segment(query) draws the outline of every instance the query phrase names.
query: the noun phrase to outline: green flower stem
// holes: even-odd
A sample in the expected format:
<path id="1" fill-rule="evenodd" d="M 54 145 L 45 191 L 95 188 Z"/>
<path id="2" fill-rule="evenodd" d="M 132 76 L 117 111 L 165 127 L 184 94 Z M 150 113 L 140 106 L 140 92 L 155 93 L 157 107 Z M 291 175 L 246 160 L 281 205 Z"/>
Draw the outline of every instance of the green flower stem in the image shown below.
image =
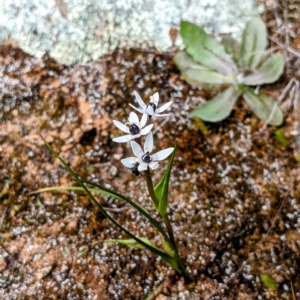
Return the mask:
<path id="1" fill-rule="evenodd" d="M 156 209 L 158 208 L 159 202 L 155 194 L 154 188 L 153 185 L 152 178 L 150 172 L 149 165 L 147 169 L 145 172 L 145 177 L 149 193 L 152 200 Z"/>
<path id="2" fill-rule="evenodd" d="M 174 258 L 175 258 L 177 262 L 181 272 L 180 271 L 181 274 L 184 278 L 186 284 L 188 284 L 192 282 L 192 280 L 187 272 L 183 262 L 178 252 L 176 245 L 173 231 L 169 218 L 167 214 L 166 214 L 162 216 L 162 217 L 166 226 L 168 234 L 170 238 L 170 246 L 172 249 L 174 253 Z M 159 202 L 155 194 L 155 192 L 153 186 L 152 178 L 151 176 L 149 167 L 148 167 L 146 173 L 145 171 L 145 176 L 149 193 L 155 207 L 158 208 L 159 204 Z"/>
<path id="3" fill-rule="evenodd" d="M 168 233 L 171 241 L 174 245 L 176 245 L 173 231 L 169 218 L 168 218 L 167 214 L 163 216 L 163 219 L 165 223 L 167 230 Z"/>

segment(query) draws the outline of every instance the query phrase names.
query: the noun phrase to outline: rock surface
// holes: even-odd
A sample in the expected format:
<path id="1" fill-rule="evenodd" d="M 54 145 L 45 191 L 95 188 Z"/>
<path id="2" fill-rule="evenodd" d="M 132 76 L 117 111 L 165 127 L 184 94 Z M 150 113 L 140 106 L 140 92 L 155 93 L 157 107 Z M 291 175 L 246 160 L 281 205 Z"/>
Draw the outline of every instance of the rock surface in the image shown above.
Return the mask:
<path id="1" fill-rule="evenodd" d="M 7 0 L 0 3 L 0 41 L 9 37 L 18 42 L 23 50 L 37 57 L 42 57 L 46 52 L 60 63 L 71 64 L 76 62 L 83 63 L 98 58 L 104 54 L 110 53 L 117 48 L 129 47 L 140 47 L 144 48 L 154 47 L 161 51 L 165 51 L 171 48 L 173 44 L 170 35 L 170 28 L 177 29 L 181 20 L 188 20 L 206 28 L 209 32 L 239 34 L 245 23 L 250 17 L 257 14 L 257 8 L 254 0 L 238 1 L 224 0 L 220 1 L 196 0 L 162 0 L 158 1 L 150 0 L 139 1 L 135 0 L 118 1 L 110 0 L 92 1 L 56 0 L 29 0 L 25 2 L 21 0 Z M 181 45 L 180 39 L 176 40 L 175 45 Z"/>

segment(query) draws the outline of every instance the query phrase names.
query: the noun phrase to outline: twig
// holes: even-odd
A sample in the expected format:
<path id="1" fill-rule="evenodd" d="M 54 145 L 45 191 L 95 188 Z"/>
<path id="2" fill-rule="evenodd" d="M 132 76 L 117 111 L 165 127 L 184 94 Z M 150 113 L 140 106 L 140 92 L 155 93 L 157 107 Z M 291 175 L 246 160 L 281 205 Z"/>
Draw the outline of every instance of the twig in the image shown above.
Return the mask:
<path id="1" fill-rule="evenodd" d="M 90 165 L 93 167 L 102 167 L 111 166 L 111 162 L 105 162 L 103 163 L 97 163 Z"/>
<path id="2" fill-rule="evenodd" d="M 289 48 L 290 44 L 290 37 L 288 27 L 288 14 L 287 10 L 286 5 L 284 5 L 283 12 L 284 23 L 285 37 L 285 44 L 286 48 Z M 285 1 L 283 1 L 283 4 L 285 4 Z"/>
<path id="3" fill-rule="evenodd" d="M 116 213 L 120 213 L 124 210 L 121 208 L 111 208 L 105 207 L 106 211 L 108 211 Z"/>
<path id="4" fill-rule="evenodd" d="M 296 83 L 295 84 L 297 85 L 298 84 L 297 81 L 295 77 L 293 77 L 286 86 L 281 93 L 278 99 L 279 102 L 281 102 L 285 97 L 287 93 L 291 88 L 292 84 Z"/>
<path id="5" fill-rule="evenodd" d="M 263 241 L 262 239 L 261 243 L 265 240 L 267 236 L 270 232 L 275 226 L 275 223 L 280 214 L 284 204 L 287 198 L 287 196 L 282 202 L 275 217 L 274 218 L 271 225 L 266 234 L 263 238 Z"/>
<path id="6" fill-rule="evenodd" d="M 269 117 L 262 128 L 263 129 L 265 129 L 268 123 L 273 117 L 275 112 L 276 106 L 276 105 L 279 106 L 280 104 L 286 96 L 286 95 L 291 88 L 294 83 L 298 90 L 299 86 L 299 82 L 293 77 L 286 86 L 283 90 L 278 98 L 278 99 L 274 105 L 272 109 L 272 111 Z M 295 99 L 296 92 L 295 91 L 294 98 Z M 294 99 L 292 102 L 293 103 Z"/>
<path id="7" fill-rule="evenodd" d="M 292 281 L 290 281 L 290 283 L 292 294 L 293 300 L 296 300 L 296 297 L 293 285 Z"/>
<path id="8" fill-rule="evenodd" d="M 273 3 L 273 10 L 276 21 L 277 27 L 280 27 L 282 24 L 282 20 L 279 16 L 278 9 L 279 4 L 278 6 L 278 0 L 274 0 Z"/>
<path id="9" fill-rule="evenodd" d="M 296 91 L 294 95 L 294 97 L 292 101 L 294 110 L 297 111 L 298 107 L 298 104 L 300 96 L 300 85 L 298 80 L 295 80 Z M 296 118 L 298 119 L 299 118 L 298 114 L 296 114 Z"/>
<path id="10" fill-rule="evenodd" d="M 0 221 L 0 227 L 1 229 L 5 216 L 5 215 L 7 211 L 8 207 L 5 207 L 5 208 L 1 216 Z"/>
<path id="11" fill-rule="evenodd" d="M 272 37 L 270 36 L 268 36 L 269 39 L 278 45 L 283 49 L 286 49 L 287 51 L 300 58 L 300 52 L 295 49 L 292 47 L 288 45 L 288 46 L 281 43 Z"/>

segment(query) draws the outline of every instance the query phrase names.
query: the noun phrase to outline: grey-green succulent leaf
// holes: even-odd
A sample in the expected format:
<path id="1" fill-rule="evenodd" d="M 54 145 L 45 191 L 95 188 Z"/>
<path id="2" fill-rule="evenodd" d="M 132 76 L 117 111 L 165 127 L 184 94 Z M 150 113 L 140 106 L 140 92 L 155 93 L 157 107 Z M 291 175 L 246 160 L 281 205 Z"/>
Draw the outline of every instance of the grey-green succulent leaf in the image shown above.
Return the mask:
<path id="1" fill-rule="evenodd" d="M 262 63 L 260 67 L 255 71 L 242 79 L 242 83 L 246 84 L 247 85 L 260 85 L 277 81 L 282 74 L 284 69 L 284 58 L 282 54 L 275 54 Z"/>
<path id="2" fill-rule="evenodd" d="M 237 89 L 239 89 L 241 85 L 240 85 L 239 81 L 239 77 L 240 75 L 233 71 L 232 72 L 228 74 L 228 77 L 232 85 Z"/>
<path id="3" fill-rule="evenodd" d="M 181 21 L 180 32 L 188 54 L 192 56 L 195 61 L 206 67 L 217 71 L 225 75 L 237 69 L 229 54 L 228 55 L 225 51 L 224 47 L 213 38 L 209 35 L 201 28 L 196 25 L 186 21 Z"/>
<path id="4" fill-rule="evenodd" d="M 230 54 L 232 58 L 235 63 L 239 64 L 240 57 L 241 45 L 237 40 L 229 36 L 223 36 L 221 42 L 224 47 L 226 52 Z"/>
<path id="5" fill-rule="evenodd" d="M 205 121 L 213 122 L 217 122 L 221 121 L 230 115 L 233 107 L 241 92 L 234 87 L 231 86 L 225 90 L 225 91 L 218 95 L 210 101 L 204 104 L 192 111 L 191 117 L 197 117 Z"/>
<path id="6" fill-rule="evenodd" d="M 187 82 L 191 83 L 193 85 L 201 85 L 205 84 L 218 85 L 223 85 L 230 84 L 231 82 L 229 77 L 215 71 L 202 66 L 196 62 L 193 58 L 184 51 L 183 51 L 176 54 L 174 58 L 175 63 L 182 73 L 183 77 L 185 78 Z"/>
<path id="7" fill-rule="evenodd" d="M 243 95 L 245 100 L 249 106 L 253 111 L 257 117 L 268 124 L 275 126 L 280 126 L 283 122 L 283 116 L 282 112 L 275 101 L 264 94 L 262 93 L 255 94 L 254 90 L 251 88 L 249 88 L 244 90 Z"/>
<path id="8" fill-rule="evenodd" d="M 256 17 L 247 22 L 246 26 L 243 32 L 241 50 L 241 66 L 244 68 L 249 69 L 254 71 L 260 63 L 263 53 L 267 46 L 267 30 L 265 25 L 263 21 L 258 17 Z"/>

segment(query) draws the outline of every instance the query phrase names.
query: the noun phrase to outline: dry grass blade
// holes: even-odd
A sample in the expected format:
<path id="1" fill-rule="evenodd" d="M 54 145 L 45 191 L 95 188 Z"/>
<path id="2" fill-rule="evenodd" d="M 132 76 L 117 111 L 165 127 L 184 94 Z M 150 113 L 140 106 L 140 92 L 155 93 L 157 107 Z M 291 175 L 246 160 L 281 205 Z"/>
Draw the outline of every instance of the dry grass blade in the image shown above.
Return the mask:
<path id="1" fill-rule="evenodd" d="M 0 227 L 1 229 L 5 216 L 8 209 L 8 207 L 5 207 L 5 208 L 1 216 L 0 221 Z"/>
<path id="2" fill-rule="evenodd" d="M 292 294 L 293 300 L 296 300 L 297 299 L 295 293 L 292 281 L 290 281 L 291 290 Z"/>

